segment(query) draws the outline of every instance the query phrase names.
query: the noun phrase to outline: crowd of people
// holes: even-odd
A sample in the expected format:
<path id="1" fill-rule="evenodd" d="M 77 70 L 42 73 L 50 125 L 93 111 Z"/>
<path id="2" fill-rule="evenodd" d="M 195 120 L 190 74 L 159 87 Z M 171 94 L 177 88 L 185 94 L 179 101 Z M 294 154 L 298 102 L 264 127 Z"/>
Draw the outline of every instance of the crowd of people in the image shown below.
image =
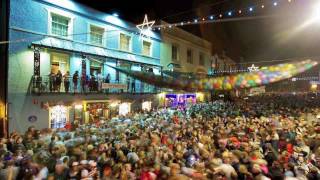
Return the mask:
<path id="1" fill-rule="evenodd" d="M 320 105 L 320 97 L 299 95 L 268 95 L 227 101 L 221 100 L 204 103 L 198 103 L 182 109 L 161 108 L 148 112 L 138 112 L 107 121 L 98 121 L 93 124 L 81 124 L 74 123 L 69 127 L 62 129 L 49 129 L 37 130 L 32 126 L 24 134 L 12 132 L 8 139 L 3 138 L 0 143 L 0 179 L 33 179 L 37 180 L 48 179 L 73 179 L 132 180 L 136 179 L 145 180 L 167 179 L 172 180 L 198 179 L 247 180 L 259 180 L 306 179 L 315 180 L 320 179 L 320 125 L 319 121 Z"/>

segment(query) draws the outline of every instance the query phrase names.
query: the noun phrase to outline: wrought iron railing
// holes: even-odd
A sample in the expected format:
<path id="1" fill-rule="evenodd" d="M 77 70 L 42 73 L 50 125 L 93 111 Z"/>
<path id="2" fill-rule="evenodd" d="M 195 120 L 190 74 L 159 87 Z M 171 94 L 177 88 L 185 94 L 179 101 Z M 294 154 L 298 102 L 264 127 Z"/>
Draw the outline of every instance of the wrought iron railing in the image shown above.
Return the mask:
<path id="1" fill-rule="evenodd" d="M 121 80 L 107 80 L 104 78 L 81 78 L 73 79 L 73 77 L 63 77 L 60 81 L 60 79 L 53 76 L 32 76 L 31 83 L 31 93 L 37 93 L 35 94 L 44 93 L 78 93 L 82 94 L 97 93 L 156 93 L 160 92 L 160 88 L 154 86 L 140 81 L 132 78 Z"/>

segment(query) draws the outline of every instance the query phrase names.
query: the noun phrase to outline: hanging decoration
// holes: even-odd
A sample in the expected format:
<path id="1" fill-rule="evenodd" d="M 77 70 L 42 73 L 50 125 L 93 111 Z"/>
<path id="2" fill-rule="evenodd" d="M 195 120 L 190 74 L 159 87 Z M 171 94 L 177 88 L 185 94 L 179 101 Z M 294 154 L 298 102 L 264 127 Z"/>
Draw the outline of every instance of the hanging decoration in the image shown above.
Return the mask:
<path id="1" fill-rule="evenodd" d="M 142 24 L 139 24 L 135 26 L 139 29 L 140 33 L 140 38 L 145 37 L 149 38 L 150 40 L 150 36 L 149 34 L 152 29 L 153 24 L 154 26 L 155 21 L 150 21 L 149 23 L 148 18 L 146 13 Z"/>
<path id="2" fill-rule="evenodd" d="M 248 67 L 249 72 L 255 72 L 259 71 L 259 67 L 256 67 L 253 63 L 251 67 Z"/>
<path id="3" fill-rule="evenodd" d="M 266 67 L 262 67 L 259 71 L 255 72 L 248 72 L 225 76 L 197 79 L 176 78 L 168 76 L 166 77 L 159 76 L 152 73 L 131 71 L 122 69 L 115 67 L 109 66 L 119 71 L 142 81 L 162 88 L 166 88 L 178 90 L 182 90 L 191 92 L 196 91 L 226 90 L 230 90 L 234 89 L 255 87 L 269 84 L 283 80 L 288 79 L 298 74 L 310 69 L 318 64 L 316 61 L 309 60 L 299 61 L 301 62 L 280 64 Z"/>

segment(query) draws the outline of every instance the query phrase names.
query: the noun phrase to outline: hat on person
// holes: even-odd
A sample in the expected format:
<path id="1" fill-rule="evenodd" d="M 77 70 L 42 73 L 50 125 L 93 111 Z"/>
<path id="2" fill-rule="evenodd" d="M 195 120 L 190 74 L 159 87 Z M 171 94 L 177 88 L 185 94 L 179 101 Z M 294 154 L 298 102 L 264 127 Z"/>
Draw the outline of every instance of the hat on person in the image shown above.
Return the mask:
<path id="1" fill-rule="evenodd" d="M 97 164 L 95 161 L 91 160 L 90 160 L 88 164 L 93 167 L 95 167 Z"/>
<path id="2" fill-rule="evenodd" d="M 89 163 L 88 162 L 87 160 L 81 160 L 80 163 L 81 165 L 85 165 Z"/>

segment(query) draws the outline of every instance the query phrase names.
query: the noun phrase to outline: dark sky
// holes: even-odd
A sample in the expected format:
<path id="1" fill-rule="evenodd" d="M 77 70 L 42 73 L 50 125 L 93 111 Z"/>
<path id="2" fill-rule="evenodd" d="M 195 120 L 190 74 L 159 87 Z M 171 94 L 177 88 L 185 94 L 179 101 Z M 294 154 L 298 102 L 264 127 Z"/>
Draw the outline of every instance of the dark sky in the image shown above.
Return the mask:
<path id="1" fill-rule="evenodd" d="M 286 0 L 188 0 L 75 0 L 77 1 L 98 10 L 108 13 L 117 12 L 121 18 L 136 24 L 141 23 L 145 14 L 148 14 L 149 19 L 158 21 L 163 20 L 173 23 L 213 14 L 217 14 L 224 13 L 232 9 L 234 14 L 239 9 L 243 9 L 243 13 L 249 7 L 255 7 L 254 13 L 244 13 L 242 17 L 274 16 L 268 18 L 260 19 L 246 20 L 209 24 L 195 25 L 184 27 L 184 29 L 208 40 L 213 44 L 213 53 L 221 53 L 223 50 L 237 62 L 242 56 L 245 61 L 272 60 L 276 59 L 320 56 L 320 20 L 298 30 L 309 18 L 312 14 L 313 6 L 316 0 L 294 0 L 290 3 Z M 272 7 L 273 2 L 278 1 L 278 7 Z M 261 4 L 265 4 L 266 8 L 260 9 Z"/>

